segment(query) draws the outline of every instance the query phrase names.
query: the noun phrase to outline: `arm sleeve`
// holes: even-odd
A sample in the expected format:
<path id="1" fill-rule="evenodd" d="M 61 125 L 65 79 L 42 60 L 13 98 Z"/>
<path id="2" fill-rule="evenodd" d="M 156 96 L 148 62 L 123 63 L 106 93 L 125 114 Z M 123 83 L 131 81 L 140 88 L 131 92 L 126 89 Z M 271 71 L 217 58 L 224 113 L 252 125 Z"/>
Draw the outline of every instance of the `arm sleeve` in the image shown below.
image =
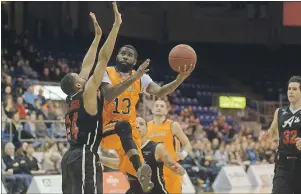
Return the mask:
<path id="1" fill-rule="evenodd" d="M 107 71 L 105 71 L 104 76 L 102 82 L 103 83 L 105 83 L 112 84 L 112 83 L 107 73 Z"/>
<path id="2" fill-rule="evenodd" d="M 146 92 L 146 88 L 150 85 L 149 84 L 153 82 L 153 81 L 149 75 L 148 74 L 144 74 L 141 79 L 141 93 L 144 92 L 142 93 L 149 94 Z"/>

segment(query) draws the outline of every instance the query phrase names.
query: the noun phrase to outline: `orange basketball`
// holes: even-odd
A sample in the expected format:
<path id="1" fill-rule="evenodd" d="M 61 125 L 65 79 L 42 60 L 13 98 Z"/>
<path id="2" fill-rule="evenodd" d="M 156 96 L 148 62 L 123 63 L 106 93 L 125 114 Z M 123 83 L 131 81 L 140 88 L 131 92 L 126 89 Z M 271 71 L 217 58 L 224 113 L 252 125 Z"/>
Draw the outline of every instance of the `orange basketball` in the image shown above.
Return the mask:
<path id="1" fill-rule="evenodd" d="M 195 65 L 197 60 L 196 52 L 195 52 L 193 48 L 188 45 L 182 44 L 176 46 L 170 51 L 169 56 L 169 63 L 171 67 L 174 71 L 179 72 L 183 71 L 185 65 L 189 66 L 190 64 Z"/>

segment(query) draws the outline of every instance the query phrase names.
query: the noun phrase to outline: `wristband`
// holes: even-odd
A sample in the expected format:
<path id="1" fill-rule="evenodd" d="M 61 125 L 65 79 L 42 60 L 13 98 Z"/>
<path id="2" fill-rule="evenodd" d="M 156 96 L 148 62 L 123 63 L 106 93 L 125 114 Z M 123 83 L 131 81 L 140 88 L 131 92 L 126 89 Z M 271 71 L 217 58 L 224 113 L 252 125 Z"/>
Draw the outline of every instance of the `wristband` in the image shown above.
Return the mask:
<path id="1" fill-rule="evenodd" d="M 188 154 L 185 150 L 181 152 L 184 158 L 186 158 Z"/>

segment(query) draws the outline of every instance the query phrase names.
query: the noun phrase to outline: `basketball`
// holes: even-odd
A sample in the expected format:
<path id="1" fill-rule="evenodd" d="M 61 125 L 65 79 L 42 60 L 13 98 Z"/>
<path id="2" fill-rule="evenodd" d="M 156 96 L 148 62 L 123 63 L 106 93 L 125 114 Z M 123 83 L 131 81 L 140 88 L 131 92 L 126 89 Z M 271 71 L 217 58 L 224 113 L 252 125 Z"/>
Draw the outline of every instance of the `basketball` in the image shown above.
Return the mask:
<path id="1" fill-rule="evenodd" d="M 170 51 L 169 56 L 169 63 L 171 67 L 174 71 L 179 72 L 184 71 L 184 67 L 185 65 L 189 66 L 190 64 L 195 65 L 197 60 L 196 52 L 195 52 L 193 48 L 188 45 L 182 44 L 176 46 Z"/>

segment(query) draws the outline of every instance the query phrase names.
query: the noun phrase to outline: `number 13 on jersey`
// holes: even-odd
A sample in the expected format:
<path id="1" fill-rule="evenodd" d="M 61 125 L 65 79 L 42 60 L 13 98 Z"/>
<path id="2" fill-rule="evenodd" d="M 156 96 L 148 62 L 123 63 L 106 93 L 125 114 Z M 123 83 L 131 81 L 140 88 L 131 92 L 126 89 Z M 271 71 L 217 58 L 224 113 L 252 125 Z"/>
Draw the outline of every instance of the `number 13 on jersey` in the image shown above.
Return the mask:
<path id="1" fill-rule="evenodd" d="M 131 102 L 130 98 L 115 98 L 114 102 L 115 106 L 114 111 L 113 109 L 113 114 L 130 114 Z"/>

